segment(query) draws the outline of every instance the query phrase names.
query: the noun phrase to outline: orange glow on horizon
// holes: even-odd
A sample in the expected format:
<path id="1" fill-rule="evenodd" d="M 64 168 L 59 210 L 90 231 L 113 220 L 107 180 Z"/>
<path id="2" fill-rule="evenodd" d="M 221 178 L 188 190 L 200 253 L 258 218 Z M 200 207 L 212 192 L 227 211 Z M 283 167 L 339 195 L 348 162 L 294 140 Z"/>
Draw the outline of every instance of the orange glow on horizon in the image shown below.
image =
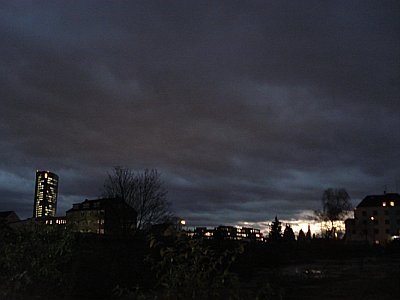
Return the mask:
<path id="1" fill-rule="evenodd" d="M 294 232 L 297 237 L 301 229 L 306 234 L 308 230 L 308 226 L 310 226 L 311 235 L 315 234 L 317 236 L 321 236 L 325 230 L 331 226 L 331 222 L 321 222 L 316 220 L 302 219 L 296 219 L 298 220 L 293 219 L 289 220 L 279 219 L 282 224 L 282 234 L 286 225 L 290 225 Z M 272 218 L 270 221 L 260 222 L 240 222 L 239 225 L 240 226 L 257 228 L 267 237 L 270 229 L 270 225 L 272 221 Z M 333 225 L 337 228 L 338 231 L 345 231 L 345 226 L 344 221 L 334 221 Z"/>

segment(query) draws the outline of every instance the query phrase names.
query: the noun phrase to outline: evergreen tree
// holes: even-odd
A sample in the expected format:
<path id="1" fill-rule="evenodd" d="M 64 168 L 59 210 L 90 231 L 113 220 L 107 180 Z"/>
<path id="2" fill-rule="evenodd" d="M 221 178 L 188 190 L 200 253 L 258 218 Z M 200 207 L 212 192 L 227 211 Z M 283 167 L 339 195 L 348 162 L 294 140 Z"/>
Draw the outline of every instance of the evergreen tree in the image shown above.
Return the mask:
<path id="1" fill-rule="evenodd" d="M 287 224 L 285 227 L 283 235 L 283 240 L 288 243 L 296 241 L 295 240 L 295 235 L 291 226 Z"/>
<path id="2" fill-rule="evenodd" d="M 299 233 L 297 238 L 298 242 L 302 242 L 306 240 L 306 237 L 302 229 L 300 229 Z"/>
<path id="3" fill-rule="evenodd" d="M 272 242 L 278 242 L 281 240 L 282 236 L 282 228 L 281 223 L 276 216 L 274 221 L 273 221 L 271 225 L 271 229 L 269 235 L 269 241 Z"/>
<path id="4" fill-rule="evenodd" d="M 308 230 L 306 234 L 306 238 L 307 240 L 311 240 L 311 234 L 310 225 L 308 225 Z"/>

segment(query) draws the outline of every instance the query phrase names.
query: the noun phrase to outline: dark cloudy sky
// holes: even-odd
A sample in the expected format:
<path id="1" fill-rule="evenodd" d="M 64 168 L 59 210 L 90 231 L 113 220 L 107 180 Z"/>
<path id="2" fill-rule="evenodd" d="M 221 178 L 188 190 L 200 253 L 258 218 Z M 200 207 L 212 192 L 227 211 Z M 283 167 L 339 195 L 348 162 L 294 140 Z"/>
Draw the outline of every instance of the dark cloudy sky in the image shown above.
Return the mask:
<path id="1" fill-rule="evenodd" d="M 116 164 L 134 169 L 158 168 L 169 192 L 168 197 L 176 214 L 186 218 L 189 225 L 209 225 L 263 222 L 277 215 L 284 219 L 297 218 L 309 210 L 319 209 L 322 191 L 329 187 L 345 187 L 356 204 L 364 195 L 382 193 L 385 185 L 392 192 L 400 189 L 400 1 L 151 1 L 1 1 L 0 11 L 0 210 L 16 210 L 21 217 L 30 217 L 33 207 L 35 169 L 51 170 L 60 176 L 58 213 L 62 214 L 75 202 L 98 196 L 107 172 Z"/>

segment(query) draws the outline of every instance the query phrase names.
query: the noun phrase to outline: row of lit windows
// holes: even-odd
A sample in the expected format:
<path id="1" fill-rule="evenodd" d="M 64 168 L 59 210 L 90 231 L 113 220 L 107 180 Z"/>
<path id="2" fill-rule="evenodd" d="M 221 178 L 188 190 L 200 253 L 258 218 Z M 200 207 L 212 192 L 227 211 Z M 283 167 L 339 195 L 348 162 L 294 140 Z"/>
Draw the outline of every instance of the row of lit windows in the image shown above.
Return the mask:
<path id="1" fill-rule="evenodd" d="M 248 238 L 253 238 L 255 237 L 257 239 L 261 238 L 261 234 L 259 233 L 255 233 L 254 235 L 246 233 L 238 233 L 237 235 L 233 234 L 231 235 L 230 231 L 226 233 L 228 234 L 224 237 L 227 238 L 236 240 L 240 240 Z M 209 238 L 214 236 L 214 232 L 208 231 L 207 232 L 203 232 L 204 236 L 204 237 Z M 225 229 L 224 231 L 226 231 Z"/>
<path id="2" fill-rule="evenodd" d="M 258 233 L 261 231 L 257 229 L 241 228 L 243 229 L 238 228 L 238 232 L 247 233 L 245 234 L 252 233 Z"/>
<path id="3" fill-rule="evenodd" d="M 389 204 L 390 206 L 394 207 L 395 205 L 394 201 L 390 201 Z M 387 206 L 387 202 L 382 202 L 382 206 L 385 207 Z"/>
<path id="4" fill-rule="evenodd" d="M 237 236 L 240 237 L 249 237 L 254 236 L 259 237 L 260 235 L 260 233 L 252 233 L 254 234 L 250 233 L 238 233 Z"/>
<path id="5" fill-rule="evenodd" d="M 51 225 L 56 224 L 60 225 L 62 224 L 66 224 L 66 220 L 62 219 L 58 219 L 54 220 L 46 220 L 46 224 Z"/>

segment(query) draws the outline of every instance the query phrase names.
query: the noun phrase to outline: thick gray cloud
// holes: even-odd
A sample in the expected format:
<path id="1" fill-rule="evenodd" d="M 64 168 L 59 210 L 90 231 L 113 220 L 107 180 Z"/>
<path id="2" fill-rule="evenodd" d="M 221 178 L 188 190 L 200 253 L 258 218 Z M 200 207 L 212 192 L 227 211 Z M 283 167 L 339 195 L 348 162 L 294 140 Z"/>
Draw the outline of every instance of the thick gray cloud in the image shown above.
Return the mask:
<path id="1" fill-rule="evenodd" d="M 216 225 L 220 223 L 259 222 L 278 216 L 292 218 L 306 210 L 318 209 L 321 193 L 327 187 L 345 187 L 356 202 L 366 194 L 382 192 L 386 184 L 390 192 L 400 188 L 400 107 L 399 103 L 400 71 L 400 4 L 396 1 L 349 1 L 326 3 L 319 1 L 295 2 L 289 1 L 162 1 L 119 2 L 104 1 L 30 3 L 26 2 L 3 3 L 0 7 L 0 105 L 0 201 L 1 209 L 15 209 L 21 216 L 29 216 L 33 205 L 35 169 L 49 169 L 60 175 L 59 214 L 68 209 L 72 202 L 98 196 L 106 173 L 112 166 L 121 165 L 134 169 L 157 168 L 163 173 L 173 210 L 194 225 Z"/>

